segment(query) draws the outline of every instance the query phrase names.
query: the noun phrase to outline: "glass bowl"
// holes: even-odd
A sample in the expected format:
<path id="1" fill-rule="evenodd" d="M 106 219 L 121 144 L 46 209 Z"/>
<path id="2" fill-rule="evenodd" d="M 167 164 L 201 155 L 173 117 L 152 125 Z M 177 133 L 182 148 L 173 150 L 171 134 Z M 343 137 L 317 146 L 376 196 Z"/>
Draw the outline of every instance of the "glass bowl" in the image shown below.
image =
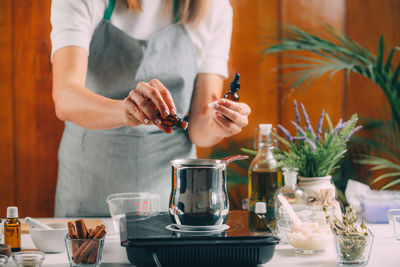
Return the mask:
<path id="1" fill-rule="evenodd" d="M 8 257 L 8 258 L 12 256 L 11 247 L 10 245 L 6 244 L 0 244 L 0 255 L 4 255 Z"/>
<path id="2" fill-rule="evenodd" d="M 71 239 L 67 236 L 64 240 L 66 246 L 69 263 L 71 267 L 78 266 L 101 266 L 101 262 L 105 238 L 97 239 Z"/>
<path id="3" fill-rule="evenodd" d="M 5 267 L 7 264 L 8 260 L 8 256 L 4 255 L 0 255 L 0 267 Z"/>
<path id="4" fill-rule="evenodd" d="M 373 243 L 374 237 L 373 233 L 368 229 L 368 236 L 358 235 L 350 235 L 346 236 L 340 235 L 335 235 L 335 245 L 337 254 L 337 258 L 339 265 L 360 265 L 364 266 L 367 265 L 369 260 Z"/>
<path id="5" fill-rule="evenodd" d="M 280 219 L 277 221 L 276 228 L 276 232 L 278 235 L 280 239 L 280 244 L 286 244 L 288 243 L 288 239 L 287 236 L 290 231 L 290 220 L 288 219 Z"/>
<path id="6" fill-rule="evenodd" d="M 42 264 L 45 258 L 45 254 L 41 252 L 33 251 L 23 251 L 25 252 L 20 252 L 16 253 L 13 255 L 13 259 L 17 267 L 40 267 Z"/>
<path id="7" fill-rule="evenodd" d="M 300 254 L 317 254 L 325 251 L 326 247 L 332 242 L 333 236 L 330 227 L 325 218 L 322 218 L 321 216 L 313 217 L 306 221 L 302 221 L 302 225 L 298 226 L 293 224 L 289 221 L 290 229 L 286 236 L 287 236 L 287 241 L 290 245 L 294 247 L 296 252 Z"/>

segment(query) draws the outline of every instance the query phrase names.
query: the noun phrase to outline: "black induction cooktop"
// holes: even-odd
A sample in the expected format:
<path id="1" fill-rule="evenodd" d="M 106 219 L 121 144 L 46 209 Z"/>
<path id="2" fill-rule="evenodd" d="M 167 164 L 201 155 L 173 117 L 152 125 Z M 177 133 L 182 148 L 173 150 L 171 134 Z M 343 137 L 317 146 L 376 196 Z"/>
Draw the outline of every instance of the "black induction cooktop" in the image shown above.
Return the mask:
<path id="1" fill-rule="evenodd" d="M 220 232 L 213 231 L 208 233 L 198 233 L 190 231 L 171 231 L 171 220 L 170 215 L 166 212 L 150 217 L 145 217 L 134 214 L 128 214 L 120 220 L 121 234 L 121 245 L 126 248 L 127 254 L 130 262 L 135 265 L 140 266 L 251 266 L 267 263 L 274 255 L 275 245 L 279 243 L 279 239 L 269 232 L 267 226 L 263 227 L 254 227 L 248 211 L 244 210 L 238 211 L 230 211 L 227 220 L 228 229 Z"/>

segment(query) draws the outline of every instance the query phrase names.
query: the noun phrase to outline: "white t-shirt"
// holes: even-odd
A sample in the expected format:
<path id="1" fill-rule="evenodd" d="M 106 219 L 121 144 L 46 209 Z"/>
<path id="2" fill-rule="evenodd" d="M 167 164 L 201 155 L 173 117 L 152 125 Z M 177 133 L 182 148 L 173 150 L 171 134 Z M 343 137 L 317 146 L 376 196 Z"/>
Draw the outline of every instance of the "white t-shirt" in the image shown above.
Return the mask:
<path id="1" fill-rule="evenodd" d="M 232 28 L 232 10 L 229 0 L 212 0 L 209 13 L 197 26 L 186 25 L 185 26 L 197 52 L 198 72 L 217 74 L 227 78 L 228 76 L 227 63 L 228 61 Z M 52 56 L 57 49 L 68 46 L 78 46 L 83 48 L 90 54 L 89 47 L 93 32 L 102 19 L 110 0 L 53 0 L 51 8 L 51 19 L 52 29 L 51 33 L 52 49 Z M 130 11 L 122 0 L 118 0 L 116 4 L 110 20 L 112 24 L 130 36 L 136 39 L 145 40 L 149 39 L 153 34 L 161 30 L 173 22 L 171 14 L 166 14 L 164 10 L 165 0 L 142 0 L 141 2 L 143 11 Z"/>

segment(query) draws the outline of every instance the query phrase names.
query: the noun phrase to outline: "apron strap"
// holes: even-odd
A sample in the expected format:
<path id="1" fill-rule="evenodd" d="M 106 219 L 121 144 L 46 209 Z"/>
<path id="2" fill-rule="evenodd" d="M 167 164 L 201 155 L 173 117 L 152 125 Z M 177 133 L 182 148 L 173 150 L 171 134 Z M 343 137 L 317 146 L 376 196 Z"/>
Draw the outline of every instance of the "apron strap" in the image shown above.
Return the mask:
<path id="1" fill-rule="evenodd" d="M 116 0 L 109 0 L 109 4 L 104 14 L 104 17 L 102 17 L 106 20 L 110 20 L 112 14 L 115 6 Z"/>
<path id="2" fill-rule="evenodd" d="M 179 7 L 179 3 L 178 5 L 179 0 L 174 0 L 173 3 L 173 13 L 174 23 L 176 23 L 180 20 Z"/>

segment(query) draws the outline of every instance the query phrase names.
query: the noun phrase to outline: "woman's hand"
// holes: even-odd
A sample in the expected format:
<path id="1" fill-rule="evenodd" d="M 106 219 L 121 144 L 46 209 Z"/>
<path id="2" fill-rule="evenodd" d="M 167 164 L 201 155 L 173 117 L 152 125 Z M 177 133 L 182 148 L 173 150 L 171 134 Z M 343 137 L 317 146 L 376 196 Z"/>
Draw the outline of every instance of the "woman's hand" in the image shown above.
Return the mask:
<path id="1" fill-rule="evenodd" d="M 227 137 L 240 133 L 243 127 L 247 126 L 248 122 L 248 117 L 251 112 L 250 108 L 247 104 L 233 101 L 225 99 L 221 99 L 214 105 L 215 113 L 213 113 L 211 123 L 211 129 L 214 133 L 216 135 L 220 137 Z"/>
<path id="2" fill-rule="evenodd" d="M 127 97 L 123 100 L 123 104 L 125 112 L 125 124 L 129 126 L 137 126 L 141 124 L 149 125 L 154 124 L 162 131 L 166 133 L 170 133 L 173 131 L 171 127 L 162 123 L 158 115 L 158 111 L 167 117 L 170 114 L 174 115 L 176 112 L 176 108 L 171 95 L 167 88 L 157 79 L 154 79 L 147 83 L 143 82 L 138 83 L 136 89 L 132 90 Z"/>
<path id="3" fill-rule="evenodd" d="M 243 103 L 235 102 L 225 99 L 219 99 L 222 94 L 224 81 L 221 76 L 214 74 L 199 73 L 197 77 L 195 85 L 195 90 L 192 99 L 189 122 L 189 128 L 188 128 L 190 140 L 199 147 L 209 147 L 215 145 L 225 137 L 231 136 L 240 132 L 242 128 L 248 124 L 248 116 L 251 112 L 248 105 Z M 210 110 L 208 104 L 218 100 L 215 115 Z"/>

